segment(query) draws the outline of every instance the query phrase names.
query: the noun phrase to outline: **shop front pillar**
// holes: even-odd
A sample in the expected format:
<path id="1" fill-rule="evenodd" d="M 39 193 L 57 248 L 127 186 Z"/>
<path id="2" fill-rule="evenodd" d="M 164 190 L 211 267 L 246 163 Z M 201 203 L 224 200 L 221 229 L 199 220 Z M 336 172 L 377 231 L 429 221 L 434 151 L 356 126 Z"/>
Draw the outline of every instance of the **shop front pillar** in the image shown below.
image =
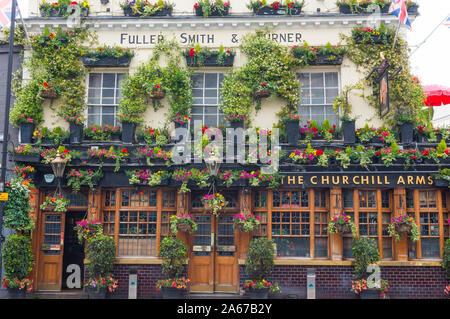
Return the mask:
<path id="1" fill-rule="evenodd" d="M 394 208 L 393 217 L 395 218 L 406 214 L 406 190 L 403 188 L 394 188 Z M 400 261 L 408 261 L 408 236 L 402 236 L 399 241 L 393 240 L 394 259 Z"/>
<path id="2" fill-rule="evenodd" d="M 330 218 L 339 217 L 339 216 L 343 208 L 342 188 L 330 188 Z M 330 254 L 331 260 L 336 261 L 342 261 L 343 255 L 343 236 L 340 234 L 329 234 L 330 242 Z"/>

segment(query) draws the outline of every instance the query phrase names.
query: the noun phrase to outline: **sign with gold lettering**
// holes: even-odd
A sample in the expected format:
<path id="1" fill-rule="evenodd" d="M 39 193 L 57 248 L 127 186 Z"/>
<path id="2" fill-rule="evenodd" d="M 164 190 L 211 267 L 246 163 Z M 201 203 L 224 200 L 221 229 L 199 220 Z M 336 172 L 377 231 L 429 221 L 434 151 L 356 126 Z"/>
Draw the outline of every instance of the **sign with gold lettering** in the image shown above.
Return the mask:
<path id="1" fill-rule="evenodd" d="M 294 187 L 342 187 L 346 188 L 365 187 L 428 187 L 435 186 L 431 174 L 398 174 L 390 173 L 378 174 L 362 173 L 346 173 L 338 174 L 316 173 L 290 173 L 282 174 L 281 186 Z"/>

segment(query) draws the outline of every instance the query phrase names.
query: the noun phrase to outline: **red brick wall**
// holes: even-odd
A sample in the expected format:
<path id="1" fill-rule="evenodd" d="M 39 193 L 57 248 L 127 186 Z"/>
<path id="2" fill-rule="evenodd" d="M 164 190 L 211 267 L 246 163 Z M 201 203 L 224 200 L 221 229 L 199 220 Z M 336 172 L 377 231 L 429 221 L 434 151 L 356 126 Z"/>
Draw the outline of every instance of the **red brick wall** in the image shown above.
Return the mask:
<path id="1" fill-rule="evenodd" d="M 353 273 L 353 267 L 349 266 L 289 266 L 281 265 L 274 268 L 271 280 L 276 281 L 280 284 L 283 293 L 276 298 L 306 298 L 306 279 L 307 269 L 314 268 L 316 275 L 316 298 L 322 299 L 345 298 L 357 298 L 350 290 Z M 381 277 L 389 281 L 391 288 L 388 295 L 393 299 L 404 298 L 412 298 L 417 299 L 428 298 L 432 299 L 445 298 L 444 289 L 450 282 L 442 268 L 438 267 L 381 267 Z M 114 274 L 119 281 L 119 286 L 112 298 L 128 298 L 128 277 L 131 266 L 137 268 L 138 276 L 138 298 L 160 298 L 155 287 L 157 280 L 165 278 L 162 274 L 160 265 L 115 265 Z M 240 266 L 240 281 L 241 287 L 247 276 L 245 272 L 245 266 Z"/>

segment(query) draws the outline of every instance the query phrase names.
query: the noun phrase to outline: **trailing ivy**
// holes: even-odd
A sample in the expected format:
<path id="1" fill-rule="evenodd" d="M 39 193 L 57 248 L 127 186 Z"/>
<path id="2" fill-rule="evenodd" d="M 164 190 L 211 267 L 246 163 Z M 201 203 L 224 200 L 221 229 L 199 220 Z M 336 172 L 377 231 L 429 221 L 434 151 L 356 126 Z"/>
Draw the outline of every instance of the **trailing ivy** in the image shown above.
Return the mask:
<path id="1" fill-rule="evenodd" d="M 369 30 L 371 34 L 382 39 L 381 43 L 377 44 L 371 43 L 370 39 L 362 41 L 356 41 L 354 35 L 346 36 L 341 34 L 341 37 L 346 43 L 348 47 L 348 56 L 351 61 L 354 62 L 359 70 L 368 74 L 374 67 L 378 67 L 382 61 L 381 56 L 384 56 L 395 69 L 401 66 L 401 71 L 394 77 L 390 78 L 389 94 L 390 100 L 391 111 L 386 118 L 386 124 L 393 125 L 397 124 L 399 115 L 409 114 L 418 124 L 423 121 L 419 115 L 420 109 L 423 105 L 423 97 L 424 95 L 422 86 L 414 80 L 410 70 L 409 59 L 409 51 L 407 42 L 399 34 L 398 36 L 395 48 L 393 47 L 395 35 L 395 29 L 390 29 L 382 25 L 379 29 L 374 30 L 366 28 L 363 30 Z M 378 86 L 374 75 L 367 80 L 363 80 L 366 87 L 373 87 L 373 94 L 364 97 L 368 100 L 369 104 L 379 112 L 380 107 Z"/>
<path id="2" fill-rule="evenodd" d="M 59 105 L 58 115 L 64 119 L 68 117 L 75 117 L 82 118 L 85 110 L 85 69 L 80 58 L 85 52 L 84 43 L 90 39 L 90 33 L 85 29 L 78 28 L 71 31 L 63 31 L 59 29 L 51 33 L 48 28 L 41 34 L 31 37 L 32 56 L 23 63 L 31 75 L 31 80 L 23 81 L 16 77 L 15 82 L 15 93 L 17 100 L 15 107 L 11 111 L 11 122 L 16 125 L 20 124 L 21 118 L 26 117 L 32 118 L 35 124 L 42 122 L 42 104 L 44 100 L 41 96 L 42 91 L 50 88 L 55 90 L 57 94 Z"/>
<path id="3" fill-rule="evenodd" d="M 142 121 L 142 115 L 147 109 L 154 89 L 162 90 L 166 92 L 168 102 L 170 106 L 169 114 L 169 118 L 173 118 L 177 113 L 181 115 L 189 115 L 193 101 L 191 73 L 188 69 L 182 67 L 181 58 L 182 53 L 177 42 L 174 40 L 169 41 L 163 41 L 156 46 L 154 50 L 153 55 L 147 63 L 137 68 L 136 72 L 132 75 L 128 75 L 123 83 L 123 98 L 119 106 L 119 114 L 128 121 L 138 123 Z M 165 67 L 160 67 L 159 62 L 161 55 L 167 56 L 168 65 Z M 154 111 L 156 111 L 161 108 L 161 104 L 159 100 L 152 100 Z"/>
<path id="4" fill-rule="evenodd" d="M 222 102 L 219 107 L 225 114 L 229 120 L 235 120 L 236 116 L 239 118 L 247 118 L 253 110 L 258 111 L 261 107 L 261 99 L 254 96 L 254 92 L 263 88 L 268 89 L 273 94 L 285 100 L 287 104 L 283 109 L 280 115 L 285 115 L 289 113 L 297 113 L 297 107 L 300 102 L 301 86 L 295 72 L 296 67 L 300 66 L 300 61 L 296 59 L 289 49 L 278 44 L 267 37 L 268 31 L 258 31 L 243 37 L 240 49 L 247 56 L 248 60 L 246 64 L 239 69 L 227 74 L 224 79 L 221 91 Z"/>

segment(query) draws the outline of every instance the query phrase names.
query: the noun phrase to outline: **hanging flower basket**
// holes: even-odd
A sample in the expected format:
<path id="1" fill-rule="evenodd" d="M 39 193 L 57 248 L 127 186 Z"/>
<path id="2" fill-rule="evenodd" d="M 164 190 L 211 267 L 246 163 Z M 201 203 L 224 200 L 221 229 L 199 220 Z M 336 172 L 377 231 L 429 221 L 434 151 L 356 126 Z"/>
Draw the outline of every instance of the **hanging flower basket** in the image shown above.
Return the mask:
<path id="1" fill-rule="evenodd" d="M 395 218 L 392 218 L 387 230 L 390 236 L 394 237 L 396 241 L 399 241 L 401 237 L 405 235 L 405 234 L 411 238 L 411 240 L 415 242 L 419 240 L 420 236 L 420 232 L 418 227 L 413 217 L 408 215 L 402 215 Z"/>
<path id="2" fill-rule="evenodd" d="M 159 89 L 153 89 L 151 92 L 151 96 L 150 94 L 151 99 L 157 100 L 161 100 L 161 99 L 165 98 L 166 94 L 165 90 Z"/>
<path id="3" fill-rule="evenodd" d="M 178 231 L 183 232 L 190 232 L 191 230 L 191 225 L 190 225 L 186 223 L 178 223 L 177 226 Z"/>
<path id="4" fill-rule="evenodd" d="M 259 99 L 266 98 L 270 97 L 271 94 L 269 89 L 262 89 L 254 92 L 254 96 Z"/>
<path id="5" fill-rule="evenodd" d="M 210 194 L 206 195 L 202 198 L 202 202 L 204 206 L 205 211 L 213 214 L 217 216 L 219 215 L 223 208 L 227 206 L 227 202 L 222 194 L 218 193 L 214 194 Z"/>
<path id="6" fill-rule="evenodd" d="M 348 234 L 352 232 L 350 224 L 336 224 L 335 226 L 338 233 L 343 234 Z"/>
<path id="7" fill-rule="evenodd" d="M 46 88 L 48 89 L 44 89 L 41 93 L 41 97 L 47 99 L 56 99 L 57 97 L 57 92 L 55 88 Z"/>

